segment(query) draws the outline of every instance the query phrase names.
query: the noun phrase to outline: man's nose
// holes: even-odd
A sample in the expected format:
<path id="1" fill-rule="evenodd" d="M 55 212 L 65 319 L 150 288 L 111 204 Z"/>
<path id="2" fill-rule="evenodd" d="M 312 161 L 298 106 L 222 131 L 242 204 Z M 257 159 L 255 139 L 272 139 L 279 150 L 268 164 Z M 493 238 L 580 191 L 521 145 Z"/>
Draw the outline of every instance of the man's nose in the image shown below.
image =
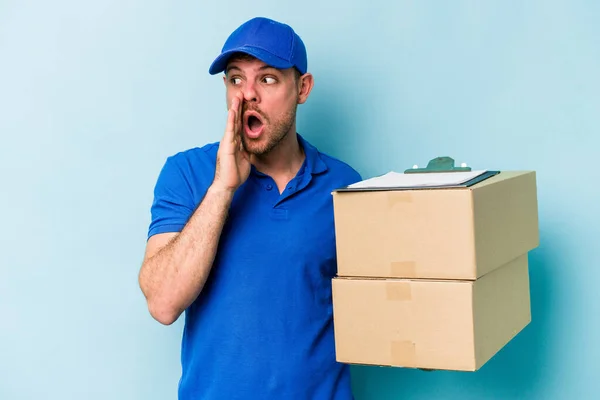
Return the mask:
<path id="1" fill-rule="evenodd" d="M 258 94 L 255 87 L 254 83 L 249 82 L 244 85 L 244 86 L 242 90 L 243 92 L 244 100 L 248 102 L 258 102 Z"/>

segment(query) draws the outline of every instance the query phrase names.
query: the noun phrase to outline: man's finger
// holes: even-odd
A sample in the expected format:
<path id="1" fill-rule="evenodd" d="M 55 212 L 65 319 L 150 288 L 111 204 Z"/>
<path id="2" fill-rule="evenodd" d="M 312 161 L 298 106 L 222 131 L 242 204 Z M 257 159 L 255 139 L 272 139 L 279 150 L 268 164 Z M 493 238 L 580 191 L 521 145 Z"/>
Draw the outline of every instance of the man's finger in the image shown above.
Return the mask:
<path id="1" fill-rule="evenodd" d="M 224 141 L 230 143 L 234 141 L 235 133 L 237 126 L 236 122 L 238 118 L 237 116 L 239 105 L 238 106 L 239 100 L 237 97 L 234 97 L 228 112 L 228 117 L 226 126 L 225 133 Z"/>
<path id="2" fill-rule="evenodd" d="M 235 97 L 239 100 L 238 101 L 237 113 L 236 118 L 237 116 L 236 123 L 237 121 L 236 129 L 235 133 L 238 135 L 241 135 L 243 127 L 243 98 L 242 96 L 238 94 L 239 95 Z"/>

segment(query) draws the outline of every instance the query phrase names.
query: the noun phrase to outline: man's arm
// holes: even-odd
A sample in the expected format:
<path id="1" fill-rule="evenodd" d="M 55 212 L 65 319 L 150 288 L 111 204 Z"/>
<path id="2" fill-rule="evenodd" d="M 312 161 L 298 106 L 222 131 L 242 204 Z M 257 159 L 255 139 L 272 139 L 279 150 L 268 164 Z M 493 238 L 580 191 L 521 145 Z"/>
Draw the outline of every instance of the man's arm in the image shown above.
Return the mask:
<path id="1" fill-rule="evenodd" d="M 146 298 L 151 315 L 162 324 L 169 325 L 176 321 L 181 314 L 199 295 L 207 279 L 214 260 L 220 236 L 226 219 L 233 195 L 231 191 L 211 186 L 200 204 L 180 233 L 165 233 L 152 236 L 148 241 L 144 261 L 140 270 L 139 279 L 140 287 Z"/>
<path id="2" fill-rule="evenodd" d="M 231 100 L 225 132 L 217 153 L 214 181 L 206 192 L 204 197 L 183 228 L 180 233 L 164 233 L 151 236 L 148 241 L 145 255 L 139 275 L 140 287 L 146 298 L 150 314 L 162 324 L 169 325 L 176 321 L 184 310 L 198 297 L 206 281 L 213 264 L 224 224 L 235 192 L 240 185 L 248 178 L 251 166 L 248 153 L 243 149 L 241 138 L 241 116 L 242 98 L 239 94 Z"/>

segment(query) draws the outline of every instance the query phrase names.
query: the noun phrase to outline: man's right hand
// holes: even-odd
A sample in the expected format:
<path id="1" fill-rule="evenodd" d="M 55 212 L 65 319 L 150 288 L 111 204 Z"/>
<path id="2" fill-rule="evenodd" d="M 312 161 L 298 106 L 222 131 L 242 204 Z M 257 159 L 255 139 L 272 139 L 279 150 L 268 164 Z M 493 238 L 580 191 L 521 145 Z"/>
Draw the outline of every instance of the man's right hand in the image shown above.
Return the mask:
<path id="1" fill-rule="evenodd" d="M 224 191 L 235 192 L 239 186 L 245 182 L 249 175 L 251 167 L 249 154 L 244 148 L 242 142 L 242 105 L 243 97 L 240 95 L 233 97 L 229 109 L 226 127 L 224 135 L 220 143 L 217 155 L 215 176 L 213 186 Z"/>

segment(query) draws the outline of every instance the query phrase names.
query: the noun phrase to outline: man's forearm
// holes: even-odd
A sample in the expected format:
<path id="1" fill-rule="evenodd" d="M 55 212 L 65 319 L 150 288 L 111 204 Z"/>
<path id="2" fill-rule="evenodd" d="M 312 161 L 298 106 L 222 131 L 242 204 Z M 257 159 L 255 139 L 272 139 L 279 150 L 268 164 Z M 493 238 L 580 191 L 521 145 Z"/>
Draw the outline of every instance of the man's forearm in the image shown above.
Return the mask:
<path id="1" fill-rule="evenodd" d="M 216 189 L 211 186 L 199 206 L 193 214 L 182 231 L 154 255 L 148 258 L 143 264 L 140 276 L 140 284 L 147 299 L 151 315 L 164 324 L 172 324 L 179 316 L 199 295 L 206 281 L 213 264 L 221 233 L 226 219 L 233 195 L 230 191 Z"/>

